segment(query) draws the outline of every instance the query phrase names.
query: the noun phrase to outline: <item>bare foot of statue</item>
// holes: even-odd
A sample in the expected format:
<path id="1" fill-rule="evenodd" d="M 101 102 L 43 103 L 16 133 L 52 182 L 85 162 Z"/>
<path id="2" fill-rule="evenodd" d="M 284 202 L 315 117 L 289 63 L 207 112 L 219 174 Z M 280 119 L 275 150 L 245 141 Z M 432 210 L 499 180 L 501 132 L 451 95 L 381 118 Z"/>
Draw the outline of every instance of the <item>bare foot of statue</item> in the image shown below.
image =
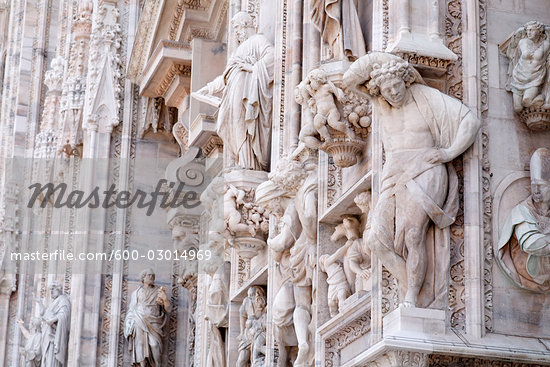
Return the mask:
<path id="1" fill-rule="evenodd" d="M 298 354 L 294 364 L 294 367 L 303 367 L 307 366 L 307 359 L 309 352 L 309 345 L 306 343 L 301 343 L 298 347 Z"/>

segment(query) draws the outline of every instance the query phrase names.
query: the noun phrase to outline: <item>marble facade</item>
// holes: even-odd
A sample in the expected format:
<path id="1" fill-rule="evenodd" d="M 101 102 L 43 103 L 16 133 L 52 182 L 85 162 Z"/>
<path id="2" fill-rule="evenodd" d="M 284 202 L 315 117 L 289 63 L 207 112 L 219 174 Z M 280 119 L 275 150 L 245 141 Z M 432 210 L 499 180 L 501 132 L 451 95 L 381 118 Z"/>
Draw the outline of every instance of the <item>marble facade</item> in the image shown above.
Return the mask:
<path id="1" fill-rule="evenodd" d="M 181 366 L 185 367 L 442 366 L 550 366 L 549 220 L 550 186 L 550 15 L 547 0 L 304 0 L 98 0 L 76 1 L 0 0 L 0 355 L 1 366 Z M 69 196 L 65 205 L 53 194 L 32 194 L 33 183 L 62 185 Z M 86 192 L 107 192 L 114 186 L 109 205 L 75 205 Z M 97 262 L 67 259 L 67 254 L 108 254 Z M 37 252 L 57 256 L 30 260 L 12 255 Z M 148 209 L 144 200 L 155 192 L 157 202 Z"/>

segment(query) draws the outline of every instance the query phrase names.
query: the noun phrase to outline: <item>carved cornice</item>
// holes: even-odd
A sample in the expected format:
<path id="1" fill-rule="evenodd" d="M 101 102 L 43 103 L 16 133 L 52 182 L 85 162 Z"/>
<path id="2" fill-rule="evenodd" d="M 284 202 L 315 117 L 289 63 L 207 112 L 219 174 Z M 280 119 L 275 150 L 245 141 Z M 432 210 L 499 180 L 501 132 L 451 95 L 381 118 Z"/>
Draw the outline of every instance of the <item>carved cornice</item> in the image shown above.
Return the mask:
<path id="1" fill-rule="evenodd" d="M 128 78 L 134 83 L 142 73 L 148 58 L 152 45 L 164 3 L 164 0 L 147 0 L 143 6 L 137 29 L 137 33 L 135 38 L 127 74 Z"/>
<path id="2" fill-rule="evenodd" d="M 204 155 L 204 156 L 209 157 L 211 153 L 218 149 L 223 151 L 223 143 L 221 139 L 217 136 L 212 136 L 206 144 L 202 147 L 202 151 Z"/>

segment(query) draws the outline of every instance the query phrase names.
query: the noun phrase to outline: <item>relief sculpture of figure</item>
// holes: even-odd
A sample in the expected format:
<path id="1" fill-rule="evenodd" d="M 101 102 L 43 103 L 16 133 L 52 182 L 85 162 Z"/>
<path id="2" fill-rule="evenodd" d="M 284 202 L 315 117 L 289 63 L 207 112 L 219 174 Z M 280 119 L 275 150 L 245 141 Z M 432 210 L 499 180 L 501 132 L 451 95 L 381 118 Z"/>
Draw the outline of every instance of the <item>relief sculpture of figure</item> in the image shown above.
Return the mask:
<path id="1" fill-rule="evenodd" d="M 331 52 L 331 58 L 339 60 L 346 59 L 352 61 L 362 56 L 366 53 L 364 40 L 357 10 L 358 1 L 354 0 L 313 0 L 310 10 L 310 14 L 314 25 L 318 28 L 321 33 L 322 40 L 327 44 Z"/>
<path id="2" fill-rule="evenodd" d="M 340 248 L 332 255 L 325 254 L 320 256 L 319 261 L 319 266 L 321 271 L 327 273 L 328 293 L 328 303 L 330 316 L 333 317 L 340 311 L 344 302 L 351 294 L 351 289 L 344 271 L 342 262 L 343 254 L 348 250 L 350 243 L 348 242 L 347 244 Z"/>
<path id="3" fill-rule="evenodd" d="M 41 325 L 42 319 L 34 317 L 31 320 L 31 330 L 28 330 L 25 328 L 23 320 L 19 319 L 18 318 L 17 323 L 25 339 L 25 343 L 23 352 L 25 360 L 25 367 L 40 367 L 41 363 Z"/>
<path id="4" fill-rule="evenodd" d="M 449 258 L 448 227 L 454 222 L 458 207 L 458 180 L 450 162 L 464 152 L 474 142 L 481 124 L 470 109 L 457 100 L 425 85 L 419 73 L 401 58 L 387 53 L 373 52 L 362 57 L 352 64 L 343 77 L 344 85 L 358 94 L 369 98 L 380 121 L 381 137 L 386 158 L 381 177 L 380 196 L 371 214 L 371 226 L 367 240 L 368 245 L 378 256 L 384 265 L 398 279 L 401 299 L 405 307 L 443 307 L 443 301 L 447 295 L 447 281 L 443 274 L 448 274 Z M 435 259 L 428 265 L 428 258 Z"/>
<path id="5" fill-rule="evenodd" d="M 46 309 L 41 302 L 39 303 L 44 324 L 42 331 L 42 343 L 41 348 L 42 352 L 41 367 L 61 367 L 66 366 L 67 357 L 71 315 L 71 304 L 68 296 L 62 293 L 62 288 L 59 283 L 55 282 L 50 285 L 52 301 Z"/>
<path id="6" fill-rule="evenodd" d="M 512 38 L 506 50 L 506 55 L 510 60 L 508 72 L 509 79 L 506 86 L 508 90 L 512 91 L 514 108 L 515 112 L 521 112 L 523 108 L 532 106 L 550 108 L 550 83 L 548 70 L 550 67 L 550 45 L 549 32 L 550 28 L 537 21 L 532 21 L 527 23 L 513 34 Z"/>
<path id="7" fill-rule="evenodd" d="M 269 164 L 271 125 L 274 49 L 266 37 L 261 34 L 254 34 L 253 19 L 247 12 L 239 12 L 233 18 L 231 22 L 235 31 L 239 45 L 229 60 L 224 73 L 198 91 L 191 94 L 198 99 L 213 104 L 208 98 L 222 92 L 217 121 L 217 132 L 222 141 L 231 161 L 227 165 L 252 170 L 267 170 Z"/>
<path id="8" fill-rule="evenodd" d="M 314 115 L 313 124 L 315 129 L 325 141 L 330 141 L 331 137 L 327 125 L 333 129 L 346 134 L 348 138 L 353 139 L 355 136 L 353 129 L 347 124 L 341 121 L 341 115 L 334 101 L 344 99 L 344 93 L 329 80 L 326 72 L 321 69 L 313 69 L 307 76 L 297 87 L 295 94 L 297 102 L 310 109 Z M 301 137 L 303 141 L 308 142 Z"/>
<path id="9" fill-rule="evenodd" d="M 251 286 L 248 290 L 247 297 L 244 299 L 239 311 L 240 315 L 240 328 L 241 332 L 239 336 L 239 354 L 237 362 L 237 367 L 248 367 L 246 366 L 256 367 L 265 366 L 265 360 L 266 343 L 265 334 L 266 312 L 267 301 L 264 289 L 260 286 Z"/>
<path id="10" fill-rule="evenodd" d="M 124 331 L 124 335 L 128 340 L 128 349 L 132 366 L 149 367 L 159 367 L 161 362 L 161 357 L 163 330 L 162 329 L 166 320 L 166 314 L 170 312 L 171 306 L 166 294 L 164 287 L 154 286 L 155 274 L 152 269 L 144 269 L 140 275 L 142 285 L 132 293 L 127 315 L 125 320 Z"/>
<path id="11" fill-rule="evenodd" d="M 498 262 L 506 273 L 516 284 L 525 289 L 545 292 L 550 290 L 550 149 L 540 148 L 533 153 L 530 163 L 531 193 L 529 197 L 512 209 L 501 230 L 498 245 Z"/>
<path id="12" fill-rule="evenodd" d="M 228 315 L 228 292 L 224 276 L 224 268 L 222 265 L 214 275 L 208 290 L 206 303 L 205 318 L 209 332 L 209 346 L 206 363 L 206 367 L 225 367 L 225 347 L 220 328 L 227 327 Z"/>
<path id="13" fill-rule="evenodd" d="M 312 366 L 313 338 L 312 324 L 312 281 L 315 270 L 317 233 L 317 163 L 316 154 L 302 145 L 296 150 L 305 149 L 301 152 L 309 152 L 309 156 L 303 159 L 303 163 L 292 157 L 283 158 L 277 163 L 277 167 L 270 175 L 270 180 L 263 183 L 256 189 L 256 202 L 279 217 L 279 233 L 269 238 L 267 242 L 279 269 L 282 285 L 276 293 L 273 303 L 273 321 L 275 338 L 279 347 L 278 367 L 286 366 L 289 355 L 288 347 L 298 345 L 298 352 L 293 367 Z"/>

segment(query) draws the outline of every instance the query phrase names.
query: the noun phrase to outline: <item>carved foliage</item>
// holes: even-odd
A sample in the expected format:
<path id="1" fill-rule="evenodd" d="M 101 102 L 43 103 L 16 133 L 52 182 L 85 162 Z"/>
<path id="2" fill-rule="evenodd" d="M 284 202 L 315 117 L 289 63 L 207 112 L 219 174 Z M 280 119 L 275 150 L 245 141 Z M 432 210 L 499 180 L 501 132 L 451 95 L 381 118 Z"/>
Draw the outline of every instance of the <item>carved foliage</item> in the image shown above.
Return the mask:
<path id="1" fill-rule="evenodd" d="M 333 334 L 325 340 L 325 366 L 336 367 L 341 365 L 340 358 L 340 354 L 341 350 L 369 332 L 371 324 L 371 317 L 370 311 L 362 315 L 345 325 L 343 325 L 337 333 Z"/>

